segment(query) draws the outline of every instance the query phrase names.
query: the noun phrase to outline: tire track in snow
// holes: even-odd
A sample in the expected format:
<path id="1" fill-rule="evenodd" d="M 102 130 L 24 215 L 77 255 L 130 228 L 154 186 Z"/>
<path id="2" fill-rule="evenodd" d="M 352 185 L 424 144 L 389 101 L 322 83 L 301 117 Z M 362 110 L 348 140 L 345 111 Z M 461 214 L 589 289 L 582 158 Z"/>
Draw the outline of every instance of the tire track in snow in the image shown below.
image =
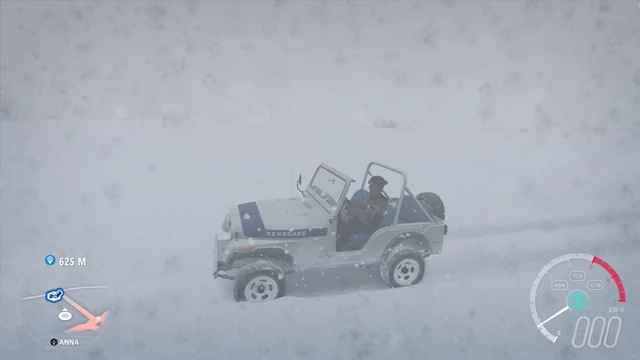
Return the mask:
<path id="1" fill-rule="evenodd" d="M 610 212 L 602 213 L 597 215 L 588 217 L 578 217 L 515 223 L 511 224 L 496 225 L 474 226 L 449 227 L 449 231 L 448 236 L 455 238 L 464 238 L 481 236 L 486 235 L 500 235 L 517 233 L 534 230 L 550 232 L 567 228 L 571 228 L 595 225 L 605 225 L 630 222 L 633 224 L 640 224 L 640 211 L 618 211 Z"/>

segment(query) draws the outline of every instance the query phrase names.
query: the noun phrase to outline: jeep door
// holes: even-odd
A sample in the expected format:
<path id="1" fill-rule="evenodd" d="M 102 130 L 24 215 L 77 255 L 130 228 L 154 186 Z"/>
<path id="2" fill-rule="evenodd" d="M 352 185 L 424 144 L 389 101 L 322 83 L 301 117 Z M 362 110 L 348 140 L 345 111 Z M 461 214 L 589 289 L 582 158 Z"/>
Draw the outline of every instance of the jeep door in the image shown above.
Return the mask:
<path id="1" fill-rule="evenodd" d="M 321 217 L 326 225 L 318 234 L 307 241 L 301 241 L 295 245 L 294 260 L 299 269 L 330 266 L 336 254 L 336 237 L 337 223 L 336 219 L 351 184 L 354 180 L 335 169 L 325 164 L 321 164 L 316 170 L 304 194 L 304 201 L 309 203 L 313 210 L 309 213 L 316 218 L 315 224 Z"/>
<path id="2" fill-rule="evenodd" d="M 304 270 L 312 268 L 321 267 L 336 256 L 335 243 L 336 239 L 335 232 L 335 222 L 329 223 L 327 218 L 327 226 L 322 229 L 313 229 L 318 231 L 322 231 L 323 235 L 317 234 L 309 237 L 292 240 L 287 241 L 287 248 L 292 254 L 295 265 L 298 270 Z"/>

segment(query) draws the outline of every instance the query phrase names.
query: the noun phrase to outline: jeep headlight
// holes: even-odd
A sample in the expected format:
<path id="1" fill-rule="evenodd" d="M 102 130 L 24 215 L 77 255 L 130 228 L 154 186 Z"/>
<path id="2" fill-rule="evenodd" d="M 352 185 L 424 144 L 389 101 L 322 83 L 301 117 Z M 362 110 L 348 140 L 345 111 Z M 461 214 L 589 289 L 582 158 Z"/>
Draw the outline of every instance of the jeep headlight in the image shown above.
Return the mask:
<path id="1" fill-rule="evenodd" d="M 231 226 L 230 214 L 228 213 L 227 213 L 222 223 L 221 228 L 225 233 L 228 233 Z"/>

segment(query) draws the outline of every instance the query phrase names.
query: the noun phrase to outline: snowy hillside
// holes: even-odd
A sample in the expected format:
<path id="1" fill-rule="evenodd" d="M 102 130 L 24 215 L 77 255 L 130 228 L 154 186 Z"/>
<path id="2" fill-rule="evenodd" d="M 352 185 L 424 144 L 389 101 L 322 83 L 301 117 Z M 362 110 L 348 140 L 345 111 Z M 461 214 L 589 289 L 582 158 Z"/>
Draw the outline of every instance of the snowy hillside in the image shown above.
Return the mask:
<path id="1" fill-rule="evenodd" d="M 336 1 L 1 1 L 0 15 L 0 359 L 23 360 L 332 360 L 372 359 L 487 360 L 639 360 L 640 318 L 637 311 L 640 281 L 640 7 L 634 1 L 434 1 Z M 358 268 L 293 274 L 287 278 L 287 296 L 268 304 L 234 303 L 231 282 L 212 277 L 213 240 L 229 207 L 249 201 L 297 196 L 294 181 L 300 173 L 306 185 L 318 164 L 325 162 L 360 181 L 368 162 L 374 160 L 405 170 L 413 193 L 436 191 L 446 203 L 448 231 L 442 254 L 429 257 L 423 283 L 404 289 L 386 289 L 377 269 Z M 530 288 L 542 266 L 568 252 L 599 255 L 618 271 L 628 298 L 618 344 L 613 348 L 574 348 L 565 329 L 573 327 L 576 313 L 556 318 L 552 324 L 562 335 L 556 344 L 544 338 L 534 323 L 530 308 Z M 99 336 L 90 348 L 50 349 L 50 328 L 61 334 L 67 324 L 61 314 L 71 312 L 75 323 L 85 312 L 43 302 L 46 290 L 91 286 L 103 292 L 69 295 L 100 316 L 101 331 L 81 333 L 82 339 Z M 46 267 L 45 255 L 80 256 L 99 266 L 60 277 L 61 266 Z M 600 298 L 592 292 L 591 309 L 606 311 L 613 299 L 610 277 Z M 539 300 L 552 312 L 569 302 L 552 296 Z M 385 175 L 392 197 L 401 188 L 394 176 Z"/>
<path id="2" fill-rule="evenodd" d="M 633 157 L 640 152 L 640 144 L 632 135 L 620 133 L 603 136 L 482 132 L 427 132 L 375 129 L 356 131 L 317 126 L 279 128 L 260 125 L 218 125 L 206 121 L 167 128 L 154 121 L 83 121 L 1 122 L 1 269 L 2 295 L 0 348 L 12 359 L 388 359 L 392 358 L 555 359 L 634 359 L 640 318 L 632 311 L 640 284 L 635 275 L 639 273 L 640 165 Z M 212 239 L 228 207 L 248 200 L 291 196 L 292 168 L 307 182 L 318 162 L 324 161 L 358 179 L 371 158 L 405 169 L 414 192 L 432 190 L 441 194 L 447 205 L 447 221 L 451 229 L 442 255 L 430 257 L 424 282 L 410 289 L 386 290 L 375 270 L 358 269 L 297 274 L 289 279 L 289 296 L 269 304 L 236 304 L 231 297 L 231 282 L 211 278 Z M 553 258 L 572 251 L 597 254 L 615 266 L 626 285 L 630 300 L 619 344 L 615 349 L 574 349 L 568 344 L 551 344 L 538 333 L 528 311 L 528 295 L 533 279 L 542 266 Z M 37 348 L 15 311 L 20 280 L 31 265 L 40 265 L 45 253 L 68 253 L 77 250 L 102 266 L 116 292 L 116 308 L 110 325 L 91 350 L 52 351 Z M 383 148 L 371 147 L 372 142 L 389 144 Z"/>
<path id="3" fill-rule="evenodd" d="M 444 0 L 407 2 L 335 1 L 201 1 L 197 2 L 141 1 L 130 2 L 4 1 L 0 4 L 0 70 L 3 119 L 116 118 L 116 108 L 126 109 L 133 116 L 181 122 L 206 118 L 215 122 L 304 123 L 328 123 L 370 127 L 377 122 L 395 122 L 399 126 L 424 127 L 551 130 L 618 129 L 640 128 L 640 68 L 637 60 L 640 53 L 637 1 L 486 1 Z"/>

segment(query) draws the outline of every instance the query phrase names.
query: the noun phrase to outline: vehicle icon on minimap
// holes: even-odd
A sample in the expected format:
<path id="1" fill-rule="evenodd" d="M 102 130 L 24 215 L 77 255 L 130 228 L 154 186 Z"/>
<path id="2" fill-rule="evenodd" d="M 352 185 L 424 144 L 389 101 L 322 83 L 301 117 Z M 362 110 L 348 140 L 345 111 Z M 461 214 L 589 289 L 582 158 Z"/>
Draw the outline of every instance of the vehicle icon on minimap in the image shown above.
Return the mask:
<path id="1" fill-rule="evenodd" d="M 49 303 L 57 303 L 64 301 L 86 318 L 86 322 L 76 325 L 65 330 L 66 333 L 77 333 L 91 330 L 92 331 L 98 331 L 105 322 L 109 314 L 109 311 L 105 311 L 99 315 L 94 315 L 76 301 L 69 297 L 68 292 L 89 289 L 105 289 L 109 287 L 105 286 L 85 286 L 65 289 L 59 288 L 50 290 L 40 295 L 29 296 L 21 298 L 23 301 L 43 298 Z M 69 321 L 73 316 L 66 307 L 57 316 L 60 321 Z"/>
<path id="2" fill-rule="evenodd" d="M 62 288 L 58 288 L 46 292 L 45 295 L 45 300 L 52 303 L 56 303 L 62 301 L 64 296 L 64 291 Z"/>

